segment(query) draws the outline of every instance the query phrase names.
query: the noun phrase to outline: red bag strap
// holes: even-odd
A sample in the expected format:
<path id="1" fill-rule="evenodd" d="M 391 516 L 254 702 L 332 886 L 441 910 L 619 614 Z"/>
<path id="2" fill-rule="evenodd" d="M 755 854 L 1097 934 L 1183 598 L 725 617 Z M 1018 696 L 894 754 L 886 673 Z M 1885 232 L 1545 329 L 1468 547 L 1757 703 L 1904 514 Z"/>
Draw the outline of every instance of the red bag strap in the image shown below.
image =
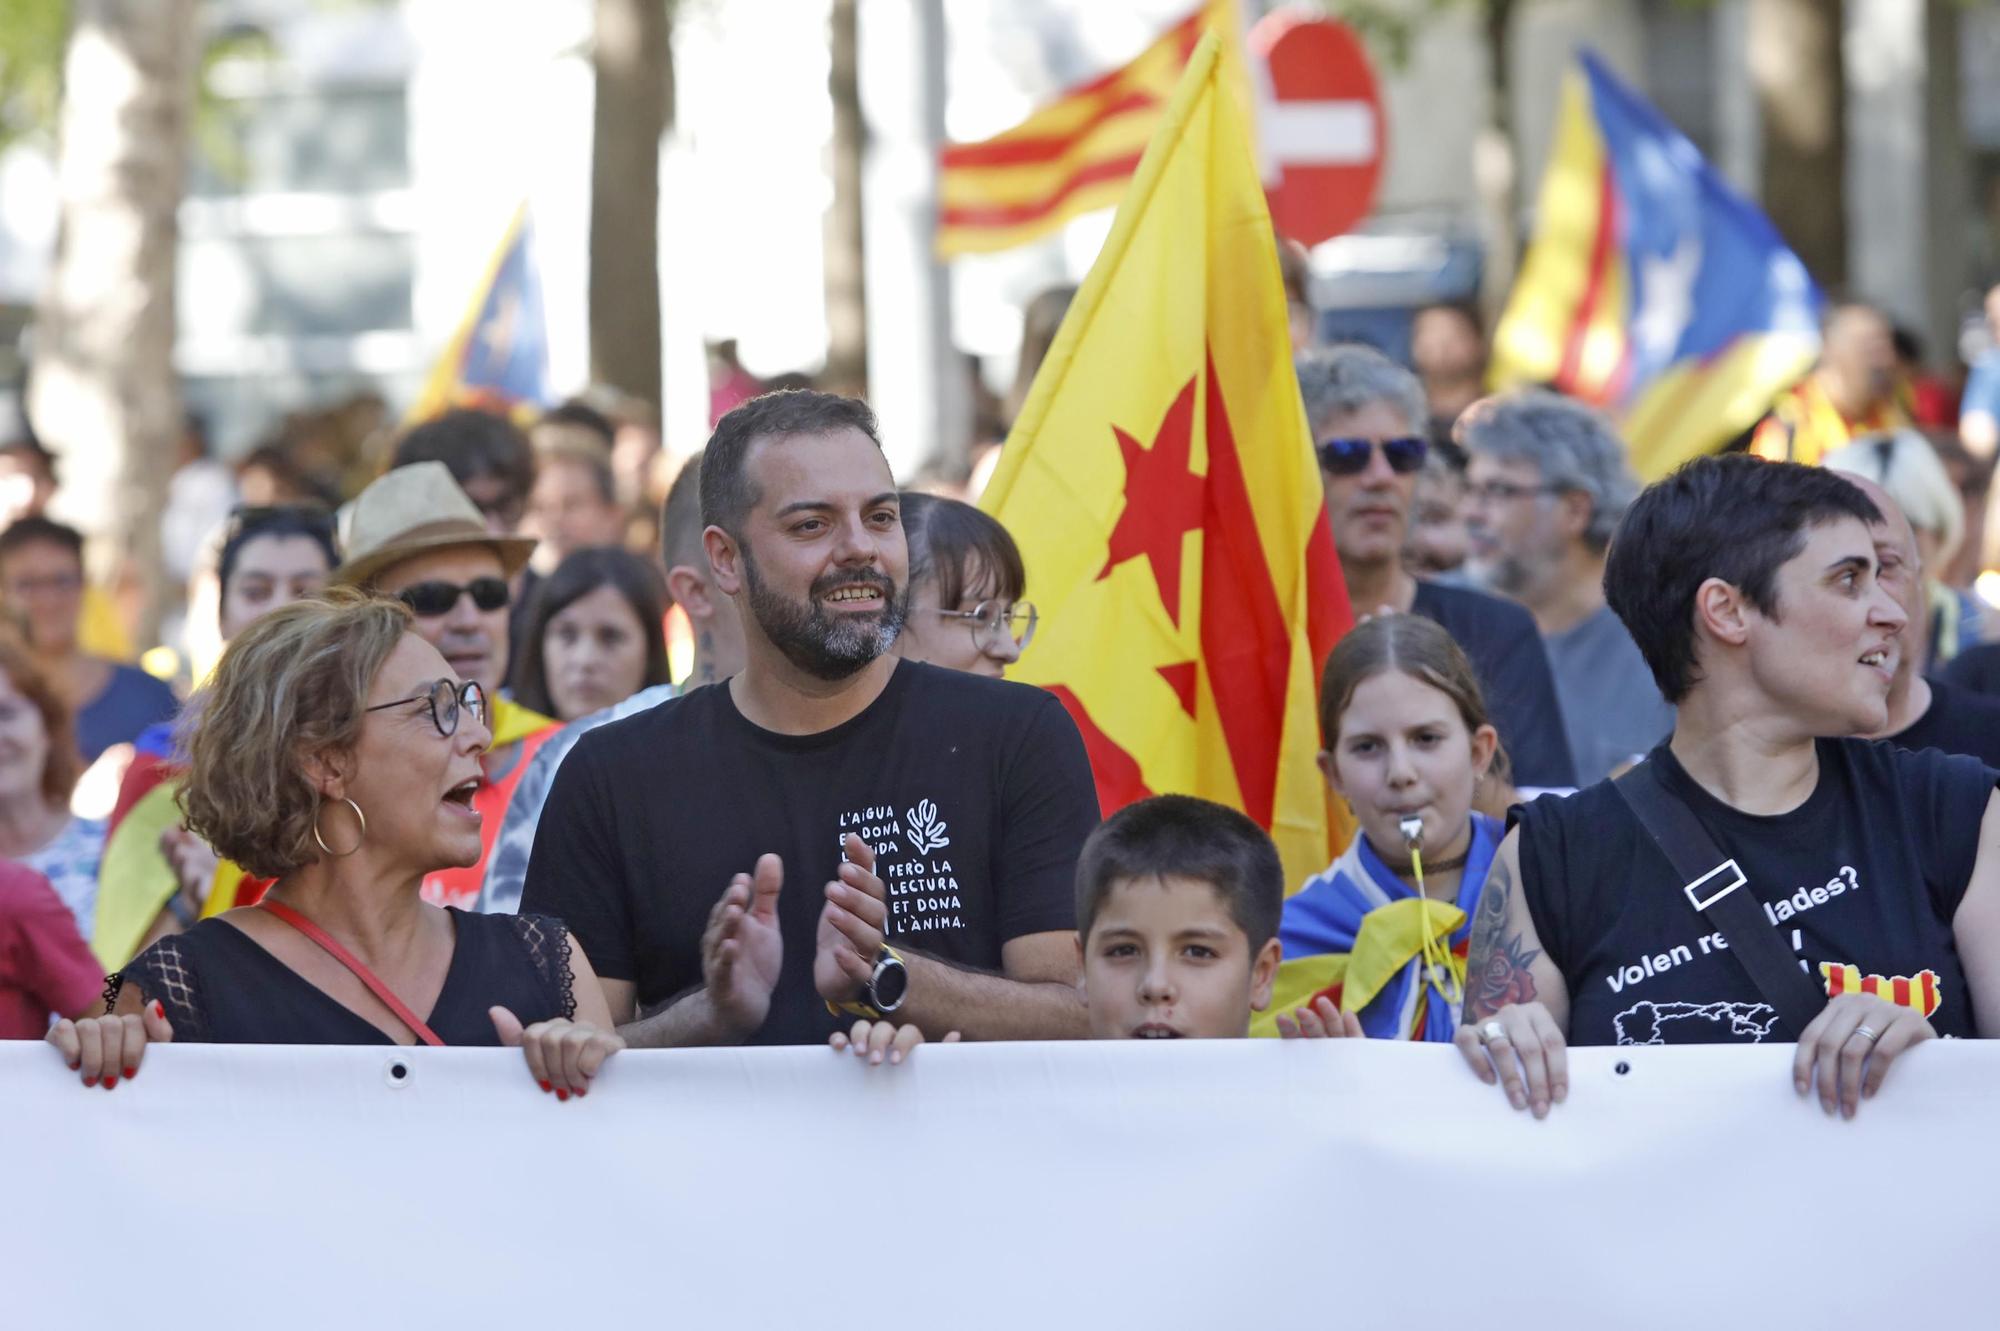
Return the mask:
<path id="1" fill-rule="evenodd" d="M 442 1047 L 445 1043 L 377 977 L 358 959 L 322 929 L 300 913 L 286 905 L 266 899 L 258 903 L 259 907 L 275 915 L 314 942 L 350 971 L 402 1022 L 426 1045 Z"/>

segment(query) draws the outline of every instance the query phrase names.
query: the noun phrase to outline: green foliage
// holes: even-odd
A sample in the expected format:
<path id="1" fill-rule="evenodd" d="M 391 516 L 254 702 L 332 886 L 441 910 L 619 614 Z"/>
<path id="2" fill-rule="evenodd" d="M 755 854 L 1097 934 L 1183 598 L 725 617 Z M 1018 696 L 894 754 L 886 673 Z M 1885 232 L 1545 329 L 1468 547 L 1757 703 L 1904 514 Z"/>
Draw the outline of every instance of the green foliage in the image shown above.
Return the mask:
<path id="1" fill-rule="evenodd" d="M 1492 0 L 1317 0 L 1313 0 L 1314 7 L 1352 28 L 1392 69 L 1401 70 L 1408 67 L 1414 42 L 1423 24 L 1428 20 L 1449 10 L 1474 6 L 1486 8 Z"/>
<path id="2" fill-rule="evenodd" d="M 194 150 L 218 179 L 240 185 L 249 171 L 242 145 L 242 126 L 253 110 L 245 103 L 216 95 L 211 74 L 220 65 L 229 62 L 261 62 L 276 59 L 277 50 L 269 35 L 260 28 L 246 26 L 220 30 L 206 40 L 200 53 L 193 127 Z"/>
<path id="3" fill-rule="evenodd" d="M 61 75 L 69 24 L 69 0 L 0 0 L 0 151 L 22 139 L 39 138 L 52 141 L 61 94 Z"/>

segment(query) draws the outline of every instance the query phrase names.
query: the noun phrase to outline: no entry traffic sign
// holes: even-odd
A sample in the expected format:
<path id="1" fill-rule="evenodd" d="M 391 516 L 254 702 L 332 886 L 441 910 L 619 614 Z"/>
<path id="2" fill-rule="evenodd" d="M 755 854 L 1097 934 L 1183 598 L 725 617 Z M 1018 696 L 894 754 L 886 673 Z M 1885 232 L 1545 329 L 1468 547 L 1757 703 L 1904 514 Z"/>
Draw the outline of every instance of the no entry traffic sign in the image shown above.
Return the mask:
<path id="1" fill-rule="evenodd" d="M 1258 135 L 1265 158 L 1275 166 L 1278 175 L 1266 181 L 1273 222 L 1280 233 L 1311 246 L 1348 230 L 1371 211 L 1378 188 L 1386 145 L 1380 91 L 1362 43 L 1352 30 L 1337 22 L 1278 11 L 1261 19 L 1248 36 L 1252 54 L 1267 63 L 1271 96 L 1259 104 Z"/>

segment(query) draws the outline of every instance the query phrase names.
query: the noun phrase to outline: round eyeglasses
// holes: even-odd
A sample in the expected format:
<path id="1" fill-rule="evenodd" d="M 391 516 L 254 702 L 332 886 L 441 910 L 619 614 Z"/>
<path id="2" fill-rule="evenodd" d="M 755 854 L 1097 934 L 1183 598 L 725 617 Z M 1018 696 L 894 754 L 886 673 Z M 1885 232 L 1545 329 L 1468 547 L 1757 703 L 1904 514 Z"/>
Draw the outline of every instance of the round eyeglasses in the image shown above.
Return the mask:
<path id="1" fill-rule="evenodd" d="M 939 609 L 937 613 L 945 617 L 963 620 L 971 632 L 975 647 L 984 652 L 1001 651 L 1009 642 L 1017 652 L 1026 649 L 1033 637 L 1038 620 L 1038 614 L 1032 603 L 988 601 L 980 603 L 969 611 Z"/>
<path id="2" fill-rule="evenodd" d="M 469 711 L 475 720 L 484 724 L 487 716 L 487 704 L 483 689 L 476 681 L 457 682 L 449 679 L 440 678 L 427 687 L 425 691 L 388 702 L 364 708 L 364 712 L 373 712 L 420 702 L 428 703 L 432 723 L 442 737 L 449 738 L 455 734 L 462 713 Z"/>

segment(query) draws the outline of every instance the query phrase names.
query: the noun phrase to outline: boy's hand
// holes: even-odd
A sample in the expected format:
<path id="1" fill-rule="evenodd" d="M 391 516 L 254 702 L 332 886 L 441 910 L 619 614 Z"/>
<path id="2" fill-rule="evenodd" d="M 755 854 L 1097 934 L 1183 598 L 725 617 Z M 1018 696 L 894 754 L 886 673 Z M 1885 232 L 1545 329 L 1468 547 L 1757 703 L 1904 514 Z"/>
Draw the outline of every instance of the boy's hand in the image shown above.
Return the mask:
<path id="1" fill-rule="evenodd" d="M 856 1022 L 851 1032 L 835 1032 L 830 1038 L 830 1045 L 836 1052 L 851 1049 L 856 1057 L 864 1059 L 871 1067 L 884 1063 L 896 1064 L 925 1039 L 920 1028 L 913 1024 L 899 1026 L 889 1021 L 870 1021 L 865 1019 Z M 940 1043 L 954 1043 L 959 1041 L 959 1032 L 951 1031 Z"/>
<path id="2" fill-rule="evenodd" d="M 1299 1008 L 1290 1014 L 1280 1013 L 1276 1018 L 1276 1025 L 1281 1038 L 1365 1038 L 1358 1015 L 1342 1011 L 1327 997 L 1323 995 L 1310 1004 Z"/>

